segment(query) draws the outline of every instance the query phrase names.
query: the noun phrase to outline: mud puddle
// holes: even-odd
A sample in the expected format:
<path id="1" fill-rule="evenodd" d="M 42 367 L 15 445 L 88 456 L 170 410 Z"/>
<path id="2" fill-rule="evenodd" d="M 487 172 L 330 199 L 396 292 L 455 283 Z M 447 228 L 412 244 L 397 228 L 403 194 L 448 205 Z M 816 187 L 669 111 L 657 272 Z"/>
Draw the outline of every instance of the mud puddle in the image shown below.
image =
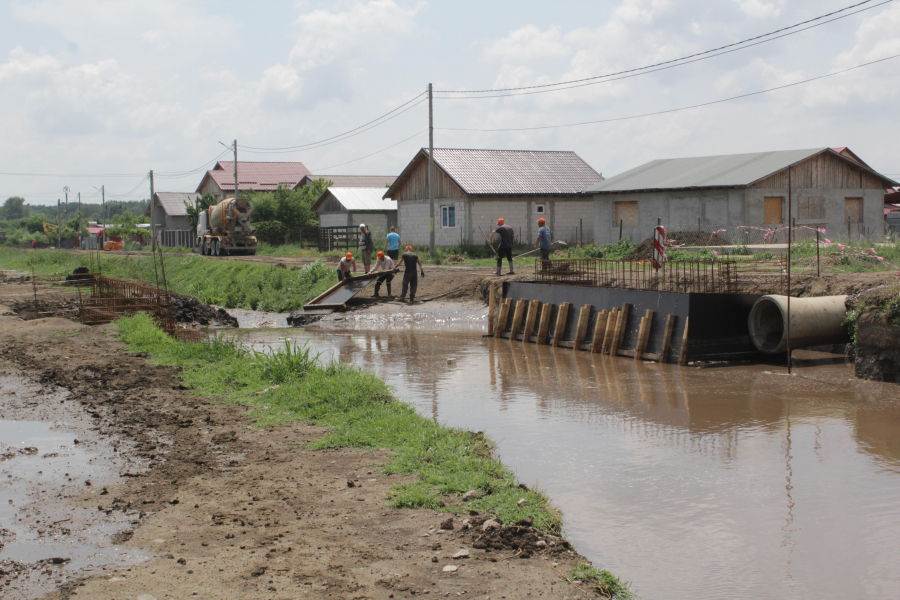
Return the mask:
<path id="1" fill-rule="evenodd" d="M 485 329 L 476 309 L 435 324 L 424 307 L 418 314 L 359 314 L 297 330 L 247 331 L 247 342 L 259 348 L 287 338 L 309 344 L 326 360 L 332 357 L 376 372 L 396 388 L 397 395 L 443 423 L 488 432 L 498 443 L 500 456 L 524 482 L 545 488 L 564 514 L 567 533 L 582 554 L 634 584 L 643 598 L 698 599 L 773 597 L 797 599 L 900 597 L 900 506 L 900 387 L 857 380 L 839 355 L 798 352 L 797 376 L 788 377 L 780 364 L 760 364 L 697 368 L 681 368 L 480 337 Z"/>
<path id="2" fill-rule="evenodd" d="M 4 598 L 32 598 L 41 596 L 67 582 L 117 566 L 135 564 L 147 559 L 140 551 L 118 545 L 130 535 L 131 528 L 137 521 L 137 515 L 115 511 L 106 512 L 74 506 L 69 500 L 88 496 L 109 499 L 108 487 L 120 482 L 122 473 L 132 473 L 142 467 L 128 456 L 130 447 L 124 442 L 97 434 L 89 416 L 63 392 L 44 388 L 15 374 L 15 370 L 0 367 L 0 528 L 0 581 Z"/>

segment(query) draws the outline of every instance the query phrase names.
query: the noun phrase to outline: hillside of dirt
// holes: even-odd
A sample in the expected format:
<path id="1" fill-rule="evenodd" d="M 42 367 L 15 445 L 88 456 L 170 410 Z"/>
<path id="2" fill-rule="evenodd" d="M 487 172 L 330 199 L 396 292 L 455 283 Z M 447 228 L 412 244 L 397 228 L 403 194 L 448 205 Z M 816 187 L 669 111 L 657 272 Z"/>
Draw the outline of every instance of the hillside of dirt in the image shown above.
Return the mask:
<path id="1" fill-rule="evenodd" d="M 528 524 L 486 524 L 484 514 L 467 514 L 459 498 L 445 498 L 448 506 L 459 505 L 459 515 L 388 508 L 386 496 L 391 486 L 405 479 L 382 474 L 385 455 L 361 450 L 310 450 L 308 444 L 322 437 L 323 430 L 301 424 L 260 429 L 249 426 L 246 409 L 195 395 L 181 385 L 173 368 L 154 366 L 143 357 L 125 353 L 111 326 L 89 327 L 62 318 L 41 318 L 25 322 L 8 313 L 0 318 L 0 360 L 48 390 L 63 389 L 80 405 L 99 434 L 122 437 L 147 469 L 129 473 L 122 483 L 98 491 L 88 486 L 68 501 L 73 507 L 131 516 L 131 528 L 116 539 L 127 547 L 139 548 L 153 558 L 146 563 L 96 572 L 55 571 L 59 582 L 47 598 L 119 599 L 124 598 L 409 598 L 420 595 L 484 598 L 588 598 L 596 594 L 561 577 L 581 558 L 563 540 L 534 531 Z M 16 592 L 32 576 L 47 570 L 46 564 L 16 564 L 0 573 L 5 598 L 23 597 Z"/>

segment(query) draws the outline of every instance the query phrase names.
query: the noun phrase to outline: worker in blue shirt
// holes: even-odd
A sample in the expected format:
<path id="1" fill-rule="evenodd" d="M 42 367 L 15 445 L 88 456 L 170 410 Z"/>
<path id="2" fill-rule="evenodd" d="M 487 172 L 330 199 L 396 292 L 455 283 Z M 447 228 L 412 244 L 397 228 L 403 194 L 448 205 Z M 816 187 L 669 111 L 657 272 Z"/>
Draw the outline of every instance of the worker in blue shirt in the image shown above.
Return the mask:
<path id="1" fill-rule="evenodd" d="M 536 223 L 539 225 L 538 236 L 533 247 L 537 250 L 539 246 L 542 261 L 548 261 L 550 257 L 550 253 L 552 249 L 552 245 L 554 237 L 553 233 L 546 225 L 546 220 L 543 218 L 539 218 Z"/>
<path id="2" fill-rule="evenodd" d="M 400 235 L 396 232 L 395 227 L 391 227 L 390 231 L 387 235 L 384 249 L 389 257 L 396 262 L 399 256 Z"/>

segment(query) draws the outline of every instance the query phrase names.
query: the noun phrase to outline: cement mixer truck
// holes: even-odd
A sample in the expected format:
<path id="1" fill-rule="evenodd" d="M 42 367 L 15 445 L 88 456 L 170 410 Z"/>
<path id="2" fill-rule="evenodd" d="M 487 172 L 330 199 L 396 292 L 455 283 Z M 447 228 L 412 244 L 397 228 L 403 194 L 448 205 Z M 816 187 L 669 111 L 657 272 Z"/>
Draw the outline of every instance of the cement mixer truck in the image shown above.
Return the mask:
<path id="1" fill-rule="evenodd" d="M 247 198 L 227 198 L 217 205 L 207 208 L 199 214 L 198 218 L 196 251 L 203 255 L 221 256 L 226 255 L 255 255 L 257 250 L 257 238 L 252 235 L 254 229 L 250 221 L 250 216 L 253 210 Z"/>

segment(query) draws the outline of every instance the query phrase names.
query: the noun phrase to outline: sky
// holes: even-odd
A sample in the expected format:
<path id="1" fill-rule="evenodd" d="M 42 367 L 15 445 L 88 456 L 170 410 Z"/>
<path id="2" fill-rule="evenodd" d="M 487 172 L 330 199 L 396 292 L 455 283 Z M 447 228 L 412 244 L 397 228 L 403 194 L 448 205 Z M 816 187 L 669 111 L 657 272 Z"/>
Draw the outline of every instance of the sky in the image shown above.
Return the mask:
<path id="1" fill-rule="evenodd" d="M 588 85 L 544 93 L 491 97 L 498 94 L 449 94 L 445 91 L 485 90 L 540 85 L 596 77 L 676 59 L 775 31 L 849 6 L 862 0 L 606 0 L 538 2 L 529 0 L 374 0 L 241 2 L 229 0 L 42 0 L 0 2 L 0 199 L 18 194 L 33 204 L 55 203 L 68 185 L 71 200 L 100 201 L 98 188 L 105 186 L 107 200 L 149 198 L 148 171 L 155 170 L 156 191 L 193 191 L 217 158 L 231 159 L 226 147 L 237 138 L 239 160 L 301 161 L 315 174 L 397 175 L 428 140 L 428 104 L 421 95 L 430 82 L 434 87 L 434 143 L 436 147 L 551 150 L 572 150 L 606 178 L 654 159 L 846 145 L 877 170 L 900 177 L 900 156 L 896 142 L 900 110 L 900 58 L 890 59 L 826 78 L 709 106 L 639 117 L 766 90 L 900 55 L 900 1 L 873 0 L 846 13 L 869 9 L 827 24 L 741 50 L 632 77 L 600 79 Z M 403 105 L 376 126 L 313 148 L 265 151 L 314 144 L 363 125 Z M 513 131 L 485 131 L 590 122 L 602 123 Z"/>

